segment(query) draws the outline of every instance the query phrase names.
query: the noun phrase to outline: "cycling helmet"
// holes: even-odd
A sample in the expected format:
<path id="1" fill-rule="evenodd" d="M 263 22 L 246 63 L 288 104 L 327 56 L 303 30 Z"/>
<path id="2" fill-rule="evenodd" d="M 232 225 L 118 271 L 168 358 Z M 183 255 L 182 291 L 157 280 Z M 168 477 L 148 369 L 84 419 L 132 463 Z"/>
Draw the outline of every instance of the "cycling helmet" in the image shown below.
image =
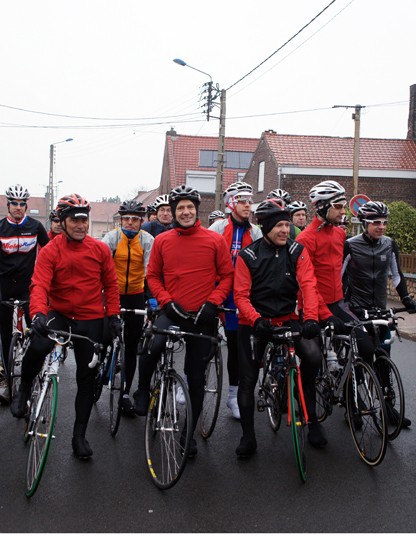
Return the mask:
<path id="1" fill-rule="evenodd" d="M 331 203 L 336 202 L 339 200 L 345 200 L 345 190 L 340 184 L 335 181 L 328 180 L 322 182 L 315 186 L 311 188 L 309 194 L 311 202 L 316 206 L 319 206 L 319 204 Z"/>
<path id="2" fill-rule="evenodd" d="M 369 201 L 362 206 L 358 209 L 357 218 L 362 222 L 368 219 L 383 218 L 387 218 L 389 214 L 389 210 L 387 206 L 383 203 L 378 201 Z"/>
<path id="3" fill-rule="evenodd" d="M 282 189 L 277 189 L 273 190 L 267 195 L 267 199 L 282 199 L 286 205 L 290 204 L 291 200 L 290 194 L 286 191 Z"/>
<path id="4" fill-rule="evenodd" d="M 223 197 L 224 203 L 226 206 L 231 198 L 236 195 L 252 196 L 253 190 L 251 185 L 243 181 L 237 181 L 237 182 L 230 184 L 227 189 L 223 193 Z"/>
<path id="5" fill-rule="evenodd" d="M 301 210 L 304 210 L 306 214 L 307 212 L 307 206 L 304 202 L 300 201 L 293 201 L 295 202 L 289 204 L 288 206 L 288 210 L 290 211 L 291 216 L 293 216 L 293 214 Z"/>
<path id="6" fill-rule="evenodd" d="M 194 202 L 197 208 L 200 204 L 201 198 L 199 192 L 195 189 L 190 186 L 182 185 L 177 187 L 173 188 L 169 195 L 169 203 L 172 207 L 172 203 L 177 202 L 182 199 L 188 199 Z"/>
<path id="7" fill-rule="evenodd" d="M 62 222 L 67 216 L 76 217 L 88 217 L 89 213 L 91 209 L 89 202 L 85 198 L 78 194 L 74 193 L 69 195 L 63 196 L 58 202 L 56 209 L 58 217 Z"/>
<path id="8" fill-rule="evenodd" d="M 268 232 L 281 220 L 290 221 L 290 214 L 283 200 L 279 198 L 270 198 L 260 203 L 255 211 L 255 216 L 264 236 L 267 236 Z"/>
<path id="9" fill-rule="evenodd" d="M 134 200 L 126 200 L 120 205 L 119 210 L 119 216 L 128 215 L 132 215 L 145 216 L 146 210 L 141 201 Z"/>
<path id="10" fill-rule="evenodd" d="M 18 183 L 7 188 L 5 192 L 8 201 L 13 200 L 22 200 L 26 201 L 29 199 L 30 195 L 27 189 Z"/>
<path id="11" fill-rule="evenodd" d="M 146 211 L 149 219 L 152 214 L 156 214 L 156 209 L 154 203 L 152 203 L 148 205 L 147 206 Z"/>
<path id="12" fill-rule="evenodd" d="M 218 210 L 214 210 L 214 211 L 210 213 L 208 217 L 209 221 L 213 221 L 217 219 L 223 219 L 225 218 L 225 214 L 222 211 Z"/>
<path id="13" fill-rule="evenodd" d="M 49 215 L 49 221 L 53 221 L 53 220 L 58 218 L 58 215 L 56 210 L 55 209 L 51 211 Z"/>
<path id="14" fill-rule="evenodd" d="M 164 195 L 159 195 L 155 200 L 152 205 L 156 211 L 162 206 L 167 205 L 169 205 L 169 195 L 167 194 L 162 194 Z"/>

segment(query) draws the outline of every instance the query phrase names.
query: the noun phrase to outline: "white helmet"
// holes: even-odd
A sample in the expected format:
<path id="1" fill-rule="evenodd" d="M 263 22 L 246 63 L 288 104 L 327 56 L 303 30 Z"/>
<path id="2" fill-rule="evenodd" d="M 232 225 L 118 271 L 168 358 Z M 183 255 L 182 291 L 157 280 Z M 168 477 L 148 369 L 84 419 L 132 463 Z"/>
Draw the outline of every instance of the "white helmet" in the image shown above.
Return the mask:
<path id="1" fill-rule="evenodd" d="M 224 219 L 225 217 L 225 213 L 219 210 L 214 210 L 209 214 L 208 219 L 211 221 L 218 219 Z"/>
<path id="2" fill-rule="evenodd" d="M 307 206 L 304 202 L 300 201 L 294 201 L 288 205 L 288 209 L 289 209 L 291 215 L 301 210 L 304 210 L 307 214 Z"/>
<path id="3" fill-rule="evenodd" d="M 341 200 L 341 199 L 345 200 L 345 190 L 340 184 L 335 181 L 328 180 L 322 182 L 315 186 L 311 188 L 309 194 L 311 202 L 315 205 L 319 205 L 319 203 L 324 203 L 336 202 L 337 199 Z"/>
<path id="4" fill-rule="evenodd" d="M 156 197 L 156 198 L 152 205 L 155 210 L 157 211 L 160 207 L 165 205 L 168 206 L 170 205 L 169 200 L 169 194 L 163 194 Z"/>
<path id="5" fill-rule="evenodd" d="M 267 199 L 282 199 L 286 205 L 290 205 L 291 199 L 290 194 L 286 191 L 282 189 L 278 188 L 278 189 L 273 190 L 267 195 Z"/>
<path id="6" fill-rule="evenodd" d="M 21 185 L 20 184 L 16 184 L 11 186 L 6 189 L 5 194 L 8 200 L 23 200 L 25 201 L 29 199 L 30 195 L 27 189 Z"/>
<path id="7" fill-rule="evenodd" d="M 231 197 L 236 195 L 249 196 L 251 197 L 253 194 L 253 190 L 252 186 L 247 183 L 243 181 L 238 181 L 233 183 L 224 191 L 223 196 L 224 204 L 227 205 Z"/>

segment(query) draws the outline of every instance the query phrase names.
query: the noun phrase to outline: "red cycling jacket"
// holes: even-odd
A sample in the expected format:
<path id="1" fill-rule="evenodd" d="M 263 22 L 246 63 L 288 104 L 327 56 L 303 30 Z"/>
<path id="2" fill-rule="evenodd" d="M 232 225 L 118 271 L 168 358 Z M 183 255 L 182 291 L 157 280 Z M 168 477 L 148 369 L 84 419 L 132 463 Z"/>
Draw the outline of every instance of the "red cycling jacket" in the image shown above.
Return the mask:
<path id="1" fill-rule="evenodd" d="M 63 234 L 57 236 L 40 251 L 35 267 L 30 288 L 30 311 L 31 317 L 40 312 L 46 314 L 51 310 L 55 310 L 67 317 L 79 320 L 99 319 L 108 316 L 120 314 L 120 305 L 117 278 L 113 259 L 110 250 L 106 244 L 87 235 L 82 242 L 70 240 Z"/>
<path id="2" fill-rule="evenodd" d="M 346 237 L 346 233 L 342 228 L 328 224 L 323 225 L 323 222 L 315 216 L 312 222 L 296 237 L 296 241 L 306 247 L 309 253 L 315 272 L 319 292 L 326 304 L 331 304 L 339 301 L 343 299 L 342 276 L 342 268 L 344 252 L 344 244 Z"/>

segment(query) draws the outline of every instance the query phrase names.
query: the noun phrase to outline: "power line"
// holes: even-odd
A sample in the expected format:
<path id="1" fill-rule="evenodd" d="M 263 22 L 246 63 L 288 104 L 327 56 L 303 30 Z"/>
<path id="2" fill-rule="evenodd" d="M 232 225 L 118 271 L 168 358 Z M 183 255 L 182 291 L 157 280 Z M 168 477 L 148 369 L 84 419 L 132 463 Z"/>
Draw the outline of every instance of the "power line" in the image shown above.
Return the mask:
<path id="1" fill-rule="evenodd" d="M 226 91 L 228 91 L 250 75 L 251 74 L 265 63 L 277 53 L 281 50 L 295 38 L 304 30 L 309 26 L 320 16 L 333 4 L 337 1 L 333 0 L 331 2 L 305 25 L 295 34 L 276 50 L 260 63 L 245 75 L 238 80 L 227 88 Z"/>

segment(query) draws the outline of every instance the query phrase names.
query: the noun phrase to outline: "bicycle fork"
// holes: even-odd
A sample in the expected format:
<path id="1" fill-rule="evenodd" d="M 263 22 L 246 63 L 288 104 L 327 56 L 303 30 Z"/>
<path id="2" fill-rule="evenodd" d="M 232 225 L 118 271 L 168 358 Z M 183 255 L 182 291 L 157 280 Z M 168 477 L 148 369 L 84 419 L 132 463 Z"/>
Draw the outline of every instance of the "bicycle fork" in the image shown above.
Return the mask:
<path id="1" fill-rule="evenodd" d="M 289 345 L 288 350 L 291 360 L 288 367 L 287 389 L 288 403 L 288 409 L 287 426 L 291 426 L 292 418 L 292 414 L 290 406 L 291 386 L 291 378 L 290 374 L 292 368 L 295 370 L 296 384 L 298 389 L 298 393 L 301 407 L 304 413 L 305 424 L 308 424 L 308 413 L 305 400 L 304 395 L 301 376 L 300 367 L 297 362 L 294 347 Z M 296 422 L 300 426 L 302 423 L 301 418 Z"/>

